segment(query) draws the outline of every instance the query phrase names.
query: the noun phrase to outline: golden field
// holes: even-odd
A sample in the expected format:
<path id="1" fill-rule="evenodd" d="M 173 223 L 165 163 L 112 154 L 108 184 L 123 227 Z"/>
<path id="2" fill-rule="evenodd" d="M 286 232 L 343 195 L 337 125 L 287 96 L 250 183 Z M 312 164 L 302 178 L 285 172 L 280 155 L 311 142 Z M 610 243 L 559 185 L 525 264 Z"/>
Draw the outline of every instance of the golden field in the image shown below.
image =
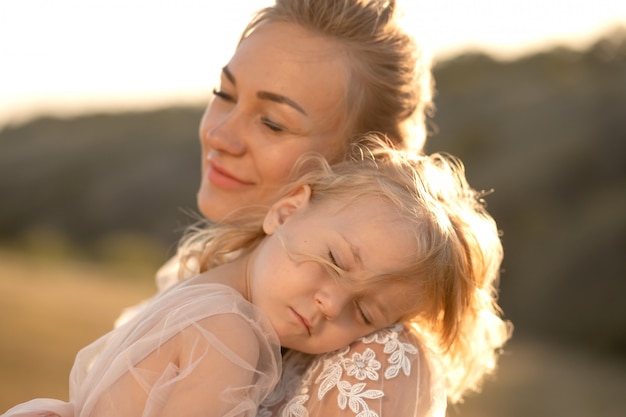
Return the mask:
<path id="1" fill-rule="evenodd" d="M 145 273 L 76 262 L 63 262 L 27 257 L 18 253 L 0 251 L 0 410 L 4 410 L 14 404 L 35 397 L 47 397 L 67 399 L 69 374 L 75 354 L 84 346 L 111 329 L 115 319 L 122 309 L 150 296 L 154 290 L 152 281 L 132 275 Z"/>

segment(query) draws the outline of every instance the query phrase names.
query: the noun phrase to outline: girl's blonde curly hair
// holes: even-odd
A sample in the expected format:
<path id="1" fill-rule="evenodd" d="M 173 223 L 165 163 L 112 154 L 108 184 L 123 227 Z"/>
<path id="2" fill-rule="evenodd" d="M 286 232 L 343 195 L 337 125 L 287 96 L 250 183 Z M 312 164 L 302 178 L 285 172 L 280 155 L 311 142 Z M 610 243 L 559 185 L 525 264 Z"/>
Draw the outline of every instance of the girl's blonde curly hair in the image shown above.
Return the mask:
<path id="1" fill-rule="evenodd" d="M 483 199 L 484 193 L 472 189 L 467 182 L 461 161 L 447 154 L 421 155 L 395 150 L 390 144 L 370 135 L 354 144 L 346 160 L 330 166 L 320 155 L 304 155 L 294 169 L 294 178 L 278 196 L 283 196 L 303 185 L 311 186 L 311 205 L 328 200 L 356 203 L 364 197 L 384 199 L 393 206 L 415 238 L 417 250 L 401 269 L 371 279 L 410 282 L 415 290 L 415 309 L 404 319 L 421 338 L 439 350 L 446 375 L 448 399 L 452 402 L 458 402 L 468 390 L 478 390 L 483 377 L 495 369 L 499 351 L 510 336 L 510 326 L 502 317 L 497 302 L 497 288 L 503 251 L 496 223 L 486 210 Z M 235 211 L 227 223 L 196 229 L 187 238 L 182 249 L 183 265 L 191 263 L 202 272 L 252 250 L 265 238 L 262 226 L 267 207 Z"/>

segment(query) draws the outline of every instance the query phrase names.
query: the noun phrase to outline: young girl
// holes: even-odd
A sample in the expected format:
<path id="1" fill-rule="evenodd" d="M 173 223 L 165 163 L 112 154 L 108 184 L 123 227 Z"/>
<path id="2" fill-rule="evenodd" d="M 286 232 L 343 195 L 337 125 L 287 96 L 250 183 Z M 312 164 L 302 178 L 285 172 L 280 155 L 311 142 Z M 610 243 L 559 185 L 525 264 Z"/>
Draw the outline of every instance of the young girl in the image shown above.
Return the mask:
<path id="1" fill-rule="evenodd" d="M 193 263 L 200 273 L 171 287 L 151 301 L 137 316 L 79 352 L 71 374 L 70 403 L 41 398 L 13 407 L 3 416 L 181 416 L 252 416 L 279 379 L 281 364 L 280 346 L 308 354 L 320 354 L 338 349 L 375 331 L 405 323 L 419 341 L 420 351 L 408 352 L 420 359 L 417 407 L 421 416 L 440 415 L 445 408 L 445 395 L 440 389 L 436 357 L 458 359 L 471 366 L 492 357 L 506 331 L 495 302 L 495 288 L 502 252 L 495 221 L 484 211 L 479 195 L 467 185 L 460 162 L 443 155 L 415 157 L 370 143 L 369 147 L 355 147 L 355 157 L 331 167 L 320 157 L 304 157 L 295 170 L 303 174 L 289 185 L 269 210 L 242 210 L 231 215 L 238 221 L 198 230 L 189 237 L 186 263 Z M 359 407 L 358 399 L 350 398 L 350 408 Z M 364 396 L 374 398 L 379 394 L 364 392 Z"/>

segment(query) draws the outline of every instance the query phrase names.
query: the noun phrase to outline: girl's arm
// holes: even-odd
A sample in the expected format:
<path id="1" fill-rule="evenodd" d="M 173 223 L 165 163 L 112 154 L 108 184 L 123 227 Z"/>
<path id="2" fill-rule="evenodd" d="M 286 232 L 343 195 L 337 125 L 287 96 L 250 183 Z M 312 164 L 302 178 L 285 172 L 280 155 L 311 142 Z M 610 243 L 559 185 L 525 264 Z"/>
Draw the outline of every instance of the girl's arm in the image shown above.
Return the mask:
<path id="1" fill-rule="evenodd" d="M 124 352 L 112 366 L 125 368 L 120 377 L 105 386 L 95 399 L 89 415 L 93 417 L 117 415 L 130 416 L 235 416 L 253 415 L 260 401 L 269 390 L 268 376 L 263 374 L 259 360 L 261 355 L 258 337 L 244 318 L 235 314 L 221 314 L 197 321 L 180 331 L 137 363 L 133 365 L 135 353 L 132 347 Z M 136 354 L 141 355 L 141 347 Z"/>
<path id="2" fill-rule="evenodd" d="M 57 400 L 39 399 L 22 404 L 9 411 L 7 416 L 39 416 L 45 413 L 55 413 L 62 417 L 86 416 L 93 417 L 115 416 L 136 417 L 175 416 L 208 416 L 212 417 L 253 416 L 262 400 L 272 389 L 279 377 L 281 360 L 278 339 L 266 317 L 231 288 L 221 285 L 198 285 L 191 279 L 167 291 L 156 298 L 132 320 L 99 339 L 82 350 L 77 357 L 70 378 L 70 401 L 66 403 Z"/>
<path id="3" fill-rule="evenodd" d="M 193 278 L 167 291 L 155 300 L 133 320 L 115 331 L 111 340 L 106 341 L 106 347 L 96 356 L 97 360 L 85 374 L 84 381 L 75 385 L 88 396 L 84 410 L 91 417 L 116 415 L 133 416 L 242 416 L 253 415 L 259 404 L 277 381 L 280 369 L 280 351 L 277 337 L 264 315 L 231 288 L 220 285 L 195 284 Z M 97 388 L 98 395 L 83 387 Z M 84 358 L 81 363 L 88 363 L 88 358 Z"/>

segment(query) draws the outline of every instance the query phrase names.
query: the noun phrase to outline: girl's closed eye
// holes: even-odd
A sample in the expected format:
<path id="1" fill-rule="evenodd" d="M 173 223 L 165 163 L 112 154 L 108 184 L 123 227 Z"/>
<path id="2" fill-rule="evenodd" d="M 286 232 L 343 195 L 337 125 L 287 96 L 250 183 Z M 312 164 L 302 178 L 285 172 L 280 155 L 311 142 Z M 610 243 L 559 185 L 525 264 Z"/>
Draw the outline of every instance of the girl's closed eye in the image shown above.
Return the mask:
<path id="1" fill-rule="evenodd" d="M 366 312 L 363 308 L 360 302 L 356 301 L 355 300 L 355 304 L 358 311 L 364 324 L 370 327 L 373 323 Z"/>
<path id="2" fill-rule="evenodd" d="M 339 272 L 344 271 L 344 268 L 341 267 L 338 262 L 337 259 L 331 250 L 329 250 L 328 253 L 328 257 L 330 261 L 335 268 L 336 271 Z"/>

